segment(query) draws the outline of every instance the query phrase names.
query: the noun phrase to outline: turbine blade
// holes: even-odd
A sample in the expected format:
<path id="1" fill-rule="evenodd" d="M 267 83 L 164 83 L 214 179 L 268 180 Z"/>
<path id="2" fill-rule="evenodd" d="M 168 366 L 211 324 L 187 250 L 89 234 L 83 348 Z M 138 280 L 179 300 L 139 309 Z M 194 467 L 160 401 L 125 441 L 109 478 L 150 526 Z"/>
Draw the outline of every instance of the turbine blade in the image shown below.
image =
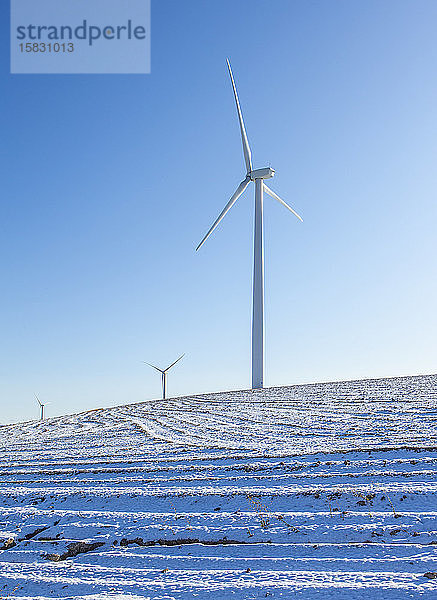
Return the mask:
<path id="1" fill-rule="evenodd" d="M 200 243 L 197 247 L 196 251 L 200 249 L 200 248 L 204 243 L 220 222 L 233 205 L 245 190 L 250 182 L 250 178 L 246 177 L 239 185 L 237 189 L 221 213 Z"/>
<path id="2" fill-rule="evenodd" d="M 167 372 L 170 369 L 185 356 L 185 353 L 182 355 L 175 361 L 169 366 L 165 369 L 164 369 L 163 373 Z"/>
<path id="3" fill-rule="evenodd" d="M 230 63 L 227 58 L 227 64 L 233 88 L 234 96 L 236 104 L 239 120 L 241 135 L 242 139 L 243 151 L 245 161 L 248 175 L 252 170 L 251 152 L 245 128 L 243 118 L 236 87 Z"/>
<path id="4" fill-rule="evenodd" d="M 303 219 L 283 200 L 273 191 L 264 183 L 263 186 L 264 186 L 264 190 L 272 197 L 278 201 L 295 215 L 299 220 L 303 222 Z"/>
<path id="5" fill-rule="evenodd" d="M 148 363 L 144 361 L 143 362 L 149 366 L 150 366 L 155 369 L 161 373 L 165 372 L 164 371 L 152 364 Z"/>
<path id="6" fill-rule="evenodd" d="M 44 406 L 43 405 L 40 401 L 37 395 L 35 393 L 35 398 L 36 398 L 40 406 Z"/>

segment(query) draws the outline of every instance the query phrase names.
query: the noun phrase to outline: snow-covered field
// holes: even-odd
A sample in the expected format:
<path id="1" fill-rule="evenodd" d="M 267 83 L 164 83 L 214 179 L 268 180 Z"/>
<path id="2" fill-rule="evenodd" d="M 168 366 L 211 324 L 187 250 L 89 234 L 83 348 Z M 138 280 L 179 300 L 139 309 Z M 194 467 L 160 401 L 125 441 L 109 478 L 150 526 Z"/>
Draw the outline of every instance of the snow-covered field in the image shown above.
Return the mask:
<path id="1" fill-rule="evenodd" d="M 437 598 L 437 513 L 437 376 L 415 377 L 295 386 L 154 401 L 28 423 L 0 427 L 0 598 L 172 599 L 221 599 L 298 598 L 307 600 Z"/>

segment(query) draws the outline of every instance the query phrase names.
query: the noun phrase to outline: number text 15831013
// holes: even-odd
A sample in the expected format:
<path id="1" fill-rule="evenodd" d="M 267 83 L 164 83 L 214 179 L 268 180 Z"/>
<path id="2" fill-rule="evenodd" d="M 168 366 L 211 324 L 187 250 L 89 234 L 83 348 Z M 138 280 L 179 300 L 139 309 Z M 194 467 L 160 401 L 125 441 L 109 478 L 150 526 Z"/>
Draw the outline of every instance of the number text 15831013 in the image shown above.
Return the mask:
<path id="1" fill-rule="evenodd" d="M 36 42 L 34 43 L 20 43 L 19 45 L 21 52 L 38 52 L 45 53 L 43 52 L 54 53 L 69 53 L 74 52 L 74 43 L 52 43 Z"/>

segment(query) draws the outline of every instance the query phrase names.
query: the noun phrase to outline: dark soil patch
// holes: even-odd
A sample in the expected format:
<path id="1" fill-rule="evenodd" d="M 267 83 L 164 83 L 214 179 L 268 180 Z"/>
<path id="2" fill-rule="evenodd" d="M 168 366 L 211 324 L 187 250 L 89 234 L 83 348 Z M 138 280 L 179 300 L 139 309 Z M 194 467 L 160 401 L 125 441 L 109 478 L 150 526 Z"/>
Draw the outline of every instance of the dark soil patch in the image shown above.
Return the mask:
<path id="1" fill-rule="evenodd" d="M 34 531 L 27 534 L 22 538 L 19 539 L 19 541 L 28 540 L 32 539 L 32 538 L 46 530 L 50 528 L 47 526 L 36 529 L 35 531 Z"/>
<path id="2" fill-rule="evenodd" d="M 85 553 L 92 551 L 104 545 L 104 542 L 94 542 L 90 543 L 82 542 L 75 542 L 67 546 L 67 551 L 60 555 L 58 554 L 48 554 L 45 558 L 56 562 L 61 561 L 77 556 L 78 554 Z"/>
<path id="3" fill-rule="evenodd" d="M 10 538 L 6 540 L 5 540 L 3 544 L 0 548 L 0 550 L 7 550 L 17 545 L 14 539 L 15 538 Z"/>

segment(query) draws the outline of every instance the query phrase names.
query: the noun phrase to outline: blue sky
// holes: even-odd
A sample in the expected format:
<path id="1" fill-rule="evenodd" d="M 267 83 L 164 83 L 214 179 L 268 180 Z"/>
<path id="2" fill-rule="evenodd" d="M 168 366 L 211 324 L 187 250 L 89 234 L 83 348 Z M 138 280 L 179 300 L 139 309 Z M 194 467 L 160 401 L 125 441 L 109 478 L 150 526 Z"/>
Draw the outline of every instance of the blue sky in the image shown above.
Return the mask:
<path id="1" fill-rule="evenodd" d="M 303 224 L 270 198 L 265 203 L 266 279 L 266 385 L 437 372 L 436 194 L 437 188 L 437 43 L 435 35 L 437 4 L 433 1 L 393 1 L 187 0 L 152 1 L 152 73 L 148 75 L 9 75 L 9 6 L 1 2 L 0 71 L 1 166 L 0 259 L 0 382 L 1 422 L 33 419 L 37 414 L 34 392 L 49 403 L 47 414 L 54 415 L 160 397 L 160 376 L 140 361 L 166 365 L 185 351 L 186 356 L 169 376 L 169 394 L 180 395 L 249 387 L 253 212 L 253 191 L 250 187 L 198 254 L 194 249 L 245 174 L 238 125 L 225 59 L 231 58 L 256 168 L 271 165 L 277 172 L 270 186 L 304 216 Z"/>

